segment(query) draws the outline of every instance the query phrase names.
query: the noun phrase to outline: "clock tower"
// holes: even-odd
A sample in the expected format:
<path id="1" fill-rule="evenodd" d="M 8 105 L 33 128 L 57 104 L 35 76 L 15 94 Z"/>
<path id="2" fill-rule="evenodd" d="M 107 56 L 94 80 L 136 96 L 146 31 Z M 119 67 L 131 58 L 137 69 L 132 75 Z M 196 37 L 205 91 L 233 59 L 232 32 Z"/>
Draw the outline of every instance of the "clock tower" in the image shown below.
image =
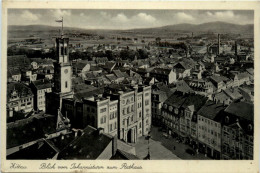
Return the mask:
<path id="1" fill-rule="evenodd" d="M 69 42 L 69 38 L 65 38 L 61 37 L 62 38 L 56 38 L 56 61 L 58 61 L 54 63 L 54 86 L 53 91 L 59 93 L 64 94 L 62 93 L 67 93 L 72 91 L 71 83 L 72 70 L 71 65 L 69 61 L 69 51 L 68 46 Z"/>
<path id="2" fill-rule="evenodd" d="M 57 110 L 62 110 L 62 99 L 65 98 L 73 98 L 74 93 L 72 90 L 72 69 L 71 64 L 69 60 L 69 38 L 64 38 L 63 33 L 63 18 L 62 21 L 62 32 L 60 36 L 56 38 L 55 43 L 55 58 L 56 62 L 54 62 L 54 69 L 53 84 L 53 88 L 51 93 L 46 93 L 46 113 L 57 115 Z"/>

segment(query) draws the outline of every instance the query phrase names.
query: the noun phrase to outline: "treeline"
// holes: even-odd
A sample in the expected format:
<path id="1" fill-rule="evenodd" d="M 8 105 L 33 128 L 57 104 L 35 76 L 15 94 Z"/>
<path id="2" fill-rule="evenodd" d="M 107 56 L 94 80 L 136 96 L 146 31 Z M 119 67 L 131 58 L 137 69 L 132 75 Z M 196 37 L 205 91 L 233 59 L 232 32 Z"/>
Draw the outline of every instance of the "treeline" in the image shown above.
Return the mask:
<path id="1" fill-rule="evenodd" d="M 141 49 L 136 50 L 126 49 L 124 50 L 118 51 L 114 51 L 108 50 L 104 51 L 92 52 L 88 51 L 82 52 L 83 51 L 70 52 L 69 55 L 69 59 L 72 60 L 80 59 L 85 60 L 90 60 L 90 61 L 95 57 L 107 57 L 109 61 L 118 59 L 119 57 L 123 60 L 129 60 L 133 61 L 135 58 L 140 59 L 144 59 L 148 58 L 149 53 L 145 50 Z M 50 58 L 55 59 L 55 53 L 54 49 L 50 49 L 50 51 L 49 52 L 45 52 L 41 50 L 36 50 L 21 48 L 8 48 L 7 54 L 8 56 L 19 55 L 25 55 L 29 58 Z"/>
<path id="2" fill-rule="evenodd" d="M 54 49 L 50 49 L 49 52 L 45 52 L 41 50 L 35 50 L 23 48 L 14 48 L 12 47 L 7 49 L 7 54 L 8 56 L 19 55 L 25 55 L 29 58 L 54 58 L 55 54 L 55 53 Z"/>
<path id="3" fill-rule="evenodd" d="M 178 43 L 171 43 L 166 41 L 164 42 L 157 42 L 156 45 L 160 47 L 165 47 L 177 49 L 182 49 L 187 50 L 187 45 L 186 44 L 182 42 Z"/>

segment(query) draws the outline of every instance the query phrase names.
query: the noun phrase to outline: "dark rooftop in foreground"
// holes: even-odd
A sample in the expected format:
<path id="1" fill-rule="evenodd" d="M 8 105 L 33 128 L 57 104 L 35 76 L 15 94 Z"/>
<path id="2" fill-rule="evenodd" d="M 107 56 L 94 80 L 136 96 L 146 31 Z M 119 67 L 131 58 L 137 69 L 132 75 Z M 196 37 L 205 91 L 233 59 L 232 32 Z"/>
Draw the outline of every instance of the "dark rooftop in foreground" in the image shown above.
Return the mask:
<path id="1" fill-rule="evenodd" d="M 58 158 L 58 159 L 67 160 L 71 159 L 86 160 L 90 160 L 97 159 L 99 156 L 113 139 L 113 137 L 106 134 L 99 134 L 97 129 L 94 128 L 90 126 L 87 126 L 84 130 L 83 135 L 79 137 L 73 141 L 59 153 Z"/>

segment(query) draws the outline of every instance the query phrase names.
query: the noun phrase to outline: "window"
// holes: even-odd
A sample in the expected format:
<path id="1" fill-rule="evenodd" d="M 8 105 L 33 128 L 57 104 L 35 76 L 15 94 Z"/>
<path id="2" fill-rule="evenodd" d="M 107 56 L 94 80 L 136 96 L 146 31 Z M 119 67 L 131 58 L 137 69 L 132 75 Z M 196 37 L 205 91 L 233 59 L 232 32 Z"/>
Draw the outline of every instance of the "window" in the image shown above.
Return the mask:
<path id="1" fill-rule="evenodd" d="M 95 113 L 95 109 L 93 108 L 91 109 L 92 113 Z"/>
<path id="2" fill-rule="evenodd" d="M 149 96 L 149 93 L 145 93 L 145 96 Z"/>
<path id="3" fill-rule="evenodd" d="M 140 111 L 139 113 L 139 117 L 140 119 L 142 115 Z"/>
<path id="4" fill-rule="evenodd" d="M 106 108 L 102 108 L 100 111 L 100 113 L 102 113 L 106 111 Z"/>
<path id="5" fill-rule="evenodd" d="M 112 131 L 112 124 L 110 124 L 110 131 Z"/>
<path id="6" fill-rule="evenodd" d="M 115 122 L 115 126 L 114 126 L 116 130 L 117 126 L 117 122 Z"/>
<path id="7" fill-rule="evenodd" d="M 65 45 L 65 55 L 67 55 L 67 47 Z"/>
<path id="8" fill-rule="evenodd" d="M 143 127 L 142 126 L 141 121 L 139 124 L 139 128 Z"/>
<path id="9" fill-rule="evenodd" d="M 61 47 L 61 55 L 64 55 L 64 49 L 65 48 Z"/>
<path id="10" fill-rule="evenodd" d="M 69 82 L 65 81 L 65 88 L 68 88 L 68 83 Z"/>
<path id="11" fill-rule="evenodd" d="M 132 114 L 131 121 L 134 121 L 133 116 Z"/>
<path id="12" fill-rule="evenodd" d="M 148 124 L 149 120 L 148 122 L 148 118 L 146 121 L 146 124 Z"/>
<path id="13" fill-rule="evenodd" d="M 149 100 L 145 100 L 145 104 L 146 106 L 149 105 Z"/>

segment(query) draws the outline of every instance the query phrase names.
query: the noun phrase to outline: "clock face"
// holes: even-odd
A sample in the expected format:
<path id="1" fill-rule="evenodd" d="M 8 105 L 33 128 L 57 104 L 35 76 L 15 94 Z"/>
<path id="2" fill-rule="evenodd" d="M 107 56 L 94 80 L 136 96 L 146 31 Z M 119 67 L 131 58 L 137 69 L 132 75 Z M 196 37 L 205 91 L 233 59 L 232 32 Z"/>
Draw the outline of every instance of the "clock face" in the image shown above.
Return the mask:
<path id="1" fill-rule="evenodd" d="M 68 73 L 68 69 L 65 69 L 64 72 L 66 75 Z"/>

